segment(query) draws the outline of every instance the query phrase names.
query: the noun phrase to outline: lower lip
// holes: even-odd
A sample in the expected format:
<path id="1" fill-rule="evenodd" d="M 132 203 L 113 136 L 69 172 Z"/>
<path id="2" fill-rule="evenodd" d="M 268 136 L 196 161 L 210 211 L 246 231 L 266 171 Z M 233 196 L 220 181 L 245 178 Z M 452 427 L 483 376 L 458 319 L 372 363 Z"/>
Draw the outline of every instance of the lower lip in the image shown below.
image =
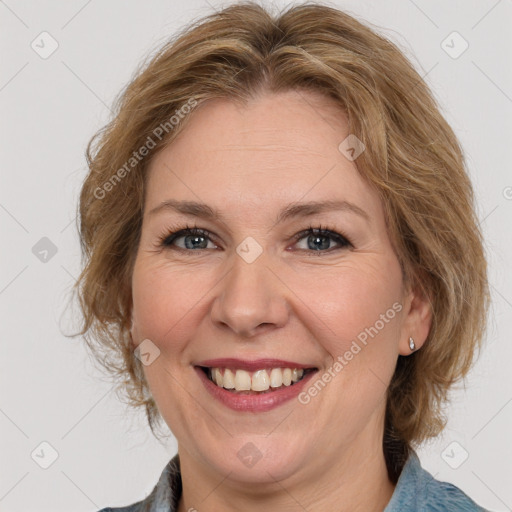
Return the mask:
<path id="1" fill-rule="evenodd" d="M 196 372 L 210 394 L 232 410 L 246 412 L 262 412 L 271 410 L 297 397 L 310 379 L 318 372 L 314 371 L 307 374 L 303 379 L 292 385 L 288 386 L 284 386 L 277 390 L 266 393 L 258 394 L 250 394 L 234 393 L 218 386 L 210 381 L 202 369 L 195 367 Z"/>

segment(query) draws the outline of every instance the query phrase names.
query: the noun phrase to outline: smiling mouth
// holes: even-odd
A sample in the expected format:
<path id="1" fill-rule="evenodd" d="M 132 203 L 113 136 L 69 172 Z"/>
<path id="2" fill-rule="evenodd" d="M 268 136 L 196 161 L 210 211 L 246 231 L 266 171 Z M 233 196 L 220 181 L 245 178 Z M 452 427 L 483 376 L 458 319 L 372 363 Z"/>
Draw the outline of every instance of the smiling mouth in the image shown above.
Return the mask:
<path id="1" fill-rule="evenodd" d="M 271 393 L 284 388 L 292 386 L 303 379 L 308 374 L 314 372 L 316 368 L 299 369 L 297 368 L 280 368 L 262 369 L 252 372 L 240 369 L 236 369 L 212 367 L 203 367 L 198 367 L 206 374 L 207 378 L 217 386 L 235 394 L 248 394 L 246 395 Z"/>

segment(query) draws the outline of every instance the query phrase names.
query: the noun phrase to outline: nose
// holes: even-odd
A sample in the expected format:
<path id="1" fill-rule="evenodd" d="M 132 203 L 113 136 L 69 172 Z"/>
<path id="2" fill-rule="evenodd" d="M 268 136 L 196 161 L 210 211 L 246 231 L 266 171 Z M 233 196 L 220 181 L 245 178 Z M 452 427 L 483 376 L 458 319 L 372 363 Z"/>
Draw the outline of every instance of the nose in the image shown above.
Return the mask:
<path id="1" fill-rule="evenodd" d="M 287 288 L 277 276 L 275 269 L 270 269 L 265 259 L 262 255 L 255 262 L 248 263 L 236 254 L 232 267 L 219 284 L 220 290 L 213 303 L 211 313 L 212 322 L 223 329 L 230 329 L 240 337 L 249 338 L 266 331 L 282 327 L 287 323 L 289 314 L 289 307 L 286 295 Z"/>

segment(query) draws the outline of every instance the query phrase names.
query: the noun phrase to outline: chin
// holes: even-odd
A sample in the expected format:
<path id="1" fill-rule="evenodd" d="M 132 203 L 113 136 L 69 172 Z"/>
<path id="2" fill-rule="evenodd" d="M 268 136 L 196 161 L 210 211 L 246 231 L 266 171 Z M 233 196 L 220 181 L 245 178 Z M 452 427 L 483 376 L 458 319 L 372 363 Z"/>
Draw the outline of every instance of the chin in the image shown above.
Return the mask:
<path id="1" fill-rule="evenodd" d="M 301 444 L 290 442 L 289 437 L 286 443 L 274 434 L 270 436 L 247 436 L 231 439 L 228 446 L 217 445 L 215 452 L 209 451 L 203 455 L 215 472 L 225 475 L 230 474 L 229 479 L 240 483 L 272 483 L 288 479 L 301 470 L 307 457 L 297 452 L 297 447 Z"/>

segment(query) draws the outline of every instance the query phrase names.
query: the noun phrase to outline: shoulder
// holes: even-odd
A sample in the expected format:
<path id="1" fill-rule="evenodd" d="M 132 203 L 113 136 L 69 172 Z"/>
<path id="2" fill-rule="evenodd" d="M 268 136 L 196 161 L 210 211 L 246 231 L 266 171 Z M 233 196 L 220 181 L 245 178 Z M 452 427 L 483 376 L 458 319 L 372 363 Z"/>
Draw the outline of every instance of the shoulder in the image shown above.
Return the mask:
<path id="1" fill-rule="evenodd" d="M 154 490 L 148 497 L 140 501 L 127 506 L 119 507 L 107 507 L 100 510 L 97 512 L 149 512 L 154 509 L 152 509 L 152 505 L 154 501 Z"/>
<path id="2" fill-rule="evenodd" d="M 432 479 L 431 483 L 427 486 L 423 495 L 423 510 L 430 512 L 458 511 L 465 512 L 489 512 L 476 503 L 460 489 L 452 484 Z"/>
<path id="3" fill-rule="evenodd" d="M 171 512 L 176 512 L 182 489 L 179 459 L 178 455 L 175 455 L 166 466 L 162 472 L 160 478 L 150 494 L 145 499 L 124 507 L 105 507 L 97 512 L 157 512 L 164 510 Z"/>
<path id="4" fill-rule="evenodd" d="M 391 512 L 407 510 L 417 512 L 489 512 L 476 503 L 460 489 L 453 484 L 436 480 L 429 472 L 422 468 L 418 456 L 412 451 L 403 469 L 392 497 L 384 512 Z"/>
<path id="5" fill-rule="evenodd" d="M 126 507 L 111 508 L 111 507 L 104 508 L 98 511 L 99 512 L 141 512 L 145 509 L 141 508 L 143 505 L 143 501 L 136 503 Z"/>

